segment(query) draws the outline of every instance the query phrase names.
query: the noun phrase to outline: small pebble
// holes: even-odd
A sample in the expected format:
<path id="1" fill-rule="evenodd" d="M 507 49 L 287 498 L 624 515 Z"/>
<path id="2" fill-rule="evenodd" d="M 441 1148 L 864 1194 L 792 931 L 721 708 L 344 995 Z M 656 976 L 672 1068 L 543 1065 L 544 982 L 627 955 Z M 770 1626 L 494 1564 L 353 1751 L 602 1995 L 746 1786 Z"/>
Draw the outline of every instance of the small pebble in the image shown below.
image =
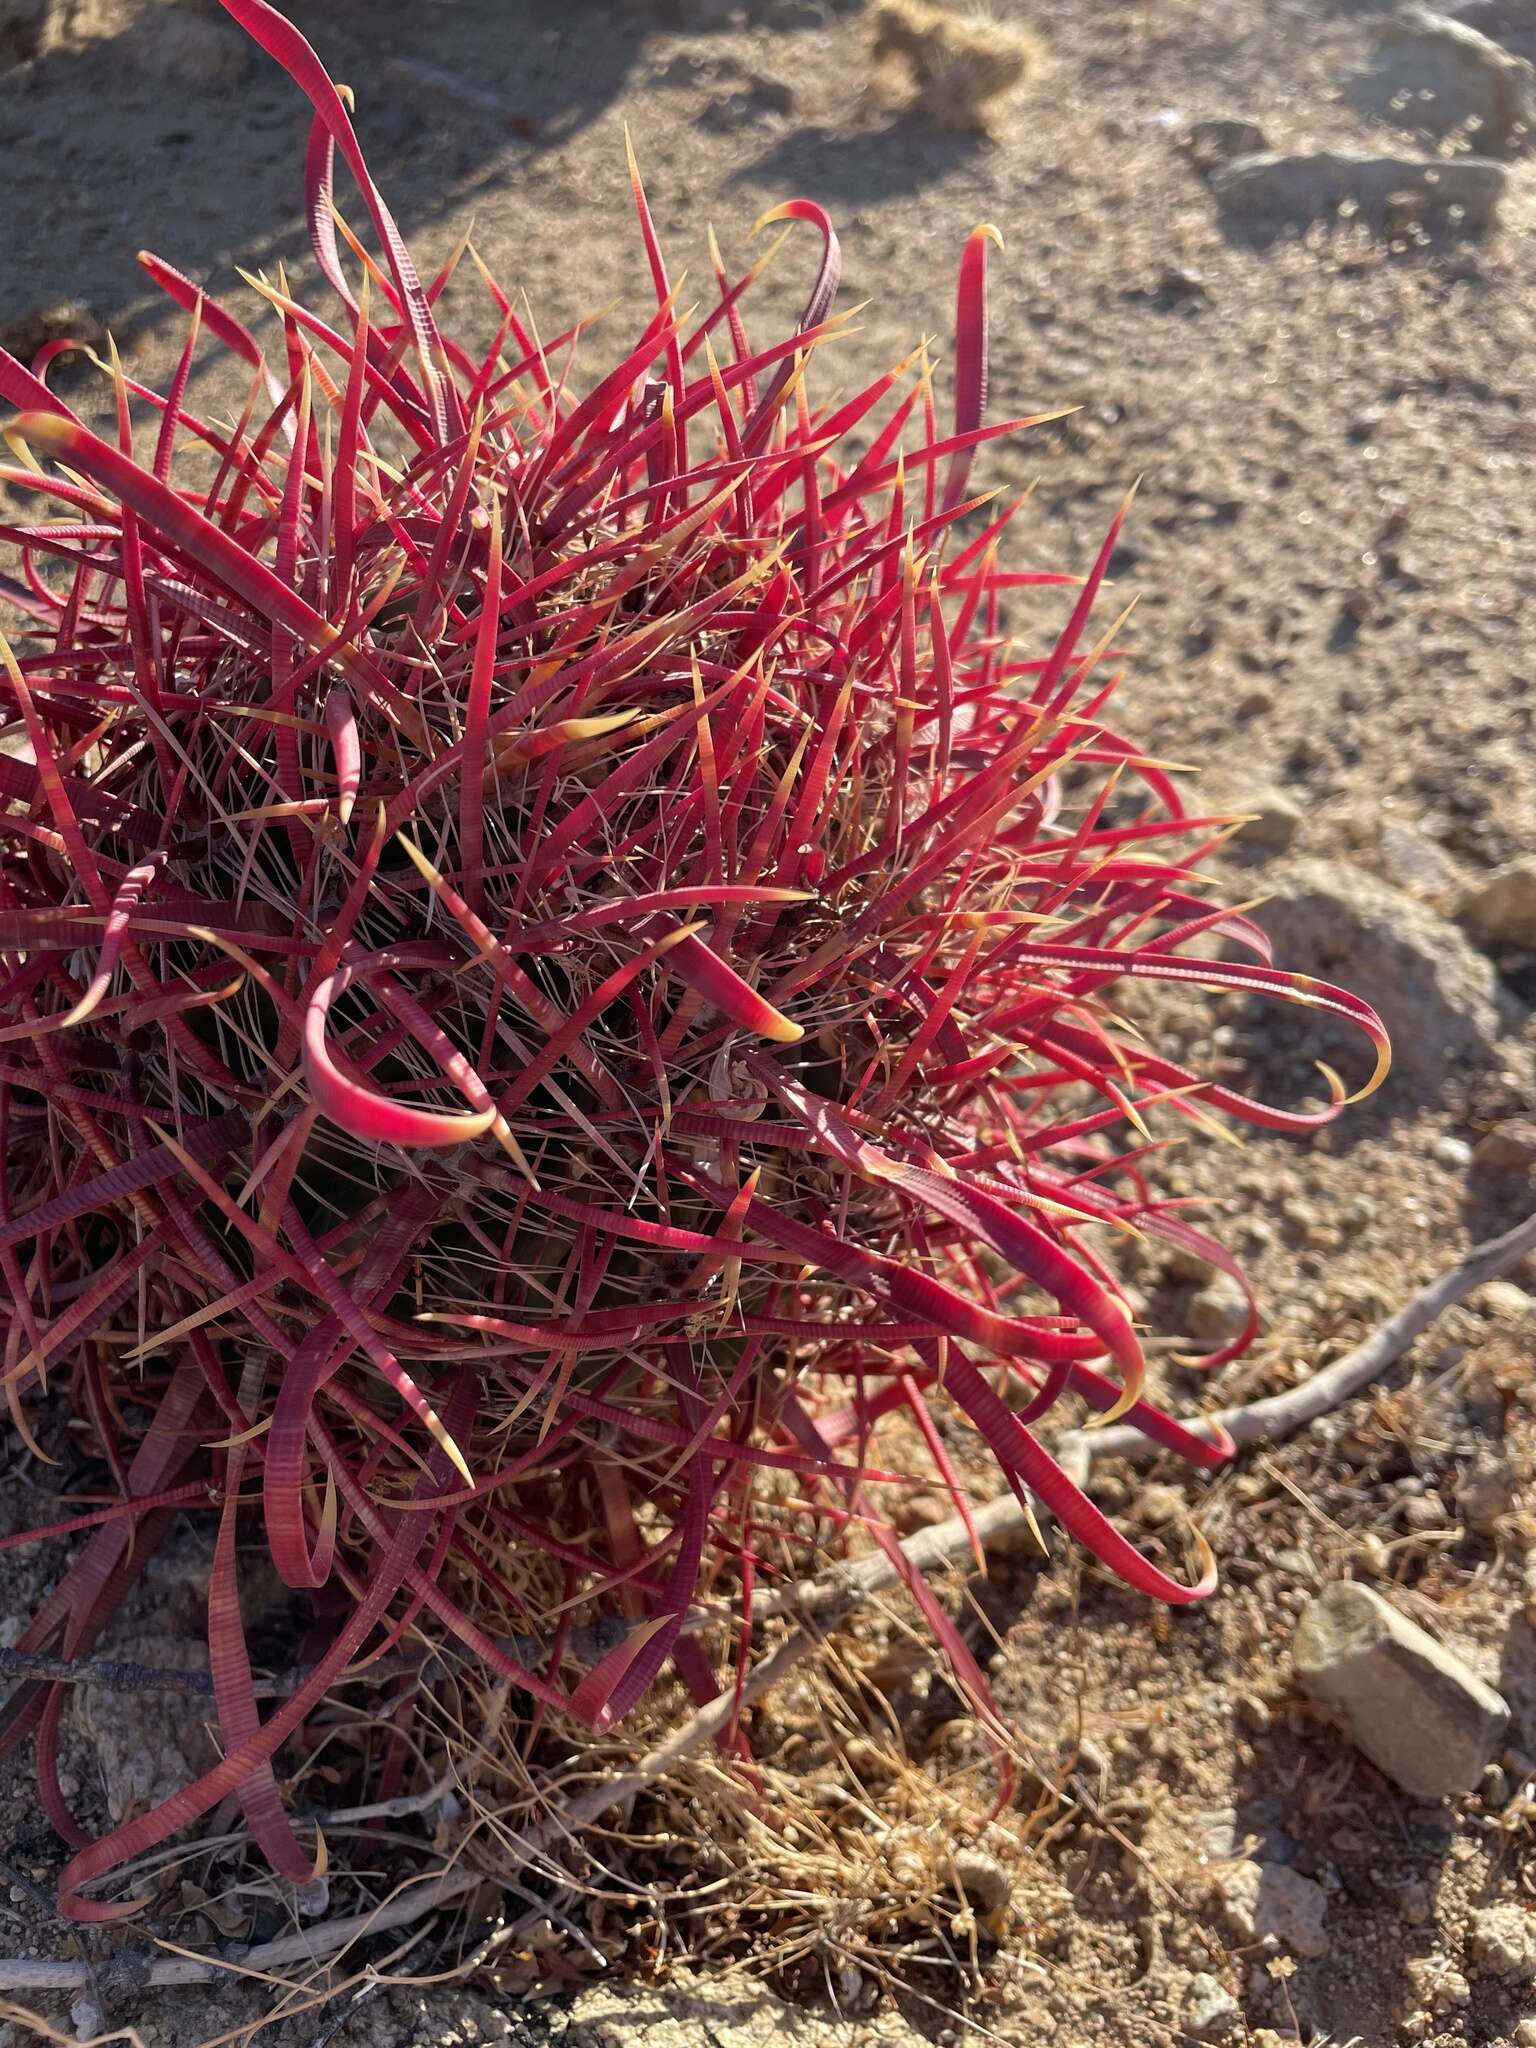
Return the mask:
<path id="1" fill-rule="evenodd" d="M 1464 895 L 1456 907 L 1458 917 L 1481 939 L 1496 945 L 1525 948 L 1536 945 L 1536 859 L 1524 856 L 1483 877 Z"/>
<path id="2" fill-rule="evenodd" d="M 1182 1492 L 1173 1486 L 1152 1483 L 1142 1489 L 1135 1505 L 1135 1517 L 1142 1526 L 1152 1529 L 1163 1527 L 1177 1520 L 1185 1511 L 1185 1501 Z"/>
<path id="3" fill-rule="evenodd" d="M 1328 1901 L 1323 1888 L 1288 1865 L 1241 1861 L 1217 1873 L 1217 1889 L 1233 1932 L 1241 1944 L 1262 1944 L 1307 1960 L 1326 1954 L 1331 1943 L 1325 1925 Z"/>
<path id="4" fill-rule="evenodd" d="M 1520 1903 L 1506 1902 L 1485 1908 L 1473 1914 L 1469 1951 L 1472 1963 L 1481 1975 L 1504 1979 L 1517 1984 L 1528 1984 L 1536 1979 L 1536 1922 Z"/>
<path id="5" fill-rule="evenodd" d="M 1420 1498 L 1406 1500 L 1401 1511 L 1401 1519 L 1405 1527 L 1416 1532 L 1438 1531 L 1447 1527 L 1450 1519 L 1443 1503 L 1436 1494 L 1428 1494 Z"/>
<path id="6" fill-rule="evenodd" d="M 948 1519 L 951 1511 L 944 1501 L 931 1492 L 917 1492 L 910 1495 L 896 1506 L 892 1517 L 894 1524 L 900 1533 L 910 1535 L 921 1529 L 938 1525 Z"/>
<path id="7" fill-rule="evenodd" d="M 1465 1140 L 1449 1135 L 1443 1135 L 1435 1140 L 1431 1148 L 1433 1158 L 1442 1165 L 1455 1170 L 1463 1170 L 1471 1164 L 1474 1150 Z"/>
<path id="8" fill-rule="evenodd" d="M 1314 1585 L 1318 1580 L 1318 1572 L 1313 1560 L 1306 1551 L 1294 1546 L 1285 1546 L 1274 1554 L 1273 1563 L 1277 1569 Z"/>
<path id="9" fill-rule="evenodd" d="M 1531 1296 L 1513 1282 L 1502 1280 L 1494 1280 L 1485 1283 L 1468 1296 L 1469 1305 L 1491 1319 L 1503 1321 L 1520 1321 L 1531 1314 L 1536 1305 Z"/>
<path id="10" fill-rule="evenodd" d="M 1187 1328 L 1196 1340 L 1218 1346 L 1238 1338 L 1246 1327 L 1250 1312 L 1246 1299 L 1239 1287 L 1224 1275 L 1219 1275 L 1193 1296 L 1187 1311 Z"/>
<path id="11" fill-rule="evenodd" d="M 1464 1975 L 1450 1965 L 1444 1957 L 1408 1957 L 1404 1967 L 1415 1994 L 1434 2013 L 1446 2013 L 1468 2005 L 1471 1997 L 1470 1987 Z"/>
<path id="12" fill-rule="evenodd" d="M 1432 1899 L 1428 1888 L 1424 1883 L 1416 1881 L 1404 1886 L 1398 1897 L 1398 1915 L 1407 1925 L 1422 1925 L 1429 1919 L 1432 1911 Z"/>
<path id="13" fill-rule="evenodd" d="M 1497 1764 L 1491 1764 L 1484 1773 L 1478 1787 L 1478 1796 L 1485 1807 L 1500 1811 L 1507 1804 L 1511 1795 L 1511 1789 L 1506 1772 Z"/>
<path id="14" fill-rule="evenodd" d="M 1228 807 L 1232 812 L 1246 814 L 1245 821 L 1233 835 L 1236 842 L 1246 847 L 1266 851 L 1283 851 L 1292 845 L 1306 823 L 1306 810 L 1289 792 L 1276 788 L 1260 788 L 1240 797 Z"/>
<path id="15" fill-rule="evenodd" d="M 953 1859 L 955 1874 L 967 1899 L 983 1914 L 991 1914 L 1007 1904 L 1012 1892 L 1012 1880 L 1009 1873 L 996 1858 L 984 1851 L 972 1847 L 956 1850 Z"/>
<path id="16" fill-rule="evenodd" d="M 1258 1696 L 1250 1694 L 1239 1694 L 1234 1701 L 1234 1712 L 1239 1721 L 1254 1735 L 1263 1735 L 1269 1733 L 1273 1724 L 1273 1717 L 1269 1706 Z"/>
<path id="17" fill-rule="evenodd" d="M 1182 2003 L 1184 2031 L 1198 2040 L 1215 2041 L 1225 2039 L 1236 2028 L 1241 2016 L 1237 2001 L 1214 1976 L 1201 1971 L 1193 1976 L 1185 1990 Z"/>
<path id="18" fill-rule="evenodd" d="M 1536 1167 L 1536 1123 L 1526 1119 L 1512 1119 L 1493 1128 L 1478 1141 L 1473 1154 L 1473 1164 L 1479 1171 L 1492 1175 L 1514 1175 L 1528 1172 Z"/>
<path id="19" fill-rule="evenodd" d="M 1241 1854 L 1241 1837 L 1235 1808 L 1228 1806 L 1196 1814 L 1193 1818 L 1194 1828 L 1203 1857 L 1216 1861 L 1227 1861 Z"/>

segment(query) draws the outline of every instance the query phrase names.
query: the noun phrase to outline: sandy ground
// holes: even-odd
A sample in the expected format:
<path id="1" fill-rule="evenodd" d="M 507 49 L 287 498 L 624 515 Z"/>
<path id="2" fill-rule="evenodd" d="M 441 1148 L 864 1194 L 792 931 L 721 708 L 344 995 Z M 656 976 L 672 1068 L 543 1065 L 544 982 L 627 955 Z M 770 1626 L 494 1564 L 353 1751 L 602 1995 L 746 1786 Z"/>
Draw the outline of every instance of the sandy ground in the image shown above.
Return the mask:
<path id="1" fill-rule="evenodd" d="M 1469 1172 L 1458 1148 L 1522 1107 L 1531 1072 L 1531 956 L 1476 957 L 1491 1024 L 1461 1045 L 1466 985 L 1435 980 L 1456 934 L 1440 917 L 1481 873 L 1536 843 L 1530 612 L 1536 419 L 1536 167 L 1514 163 L 1500 228 L 1486 239 L 1392 245 L 1357 228 L 1264 243 L 1228 229 L 1176 140 L 1192 120 L 1232 113 L 1259 122 L 1274 147 L 1380 143 L 1342 95 L 1377 26 L 1368 9 L 1318 0 L 998 5 L 1039 37 L 1049 68 L 986 142 L 940 133 L 869 91 L 862 8 L 804 0 L 676 10 L 582 0 L 331 0 L 292 9 L 357 102 L 373 164 L 427 272 L 470 225 L 491 269 L 525 290 L 546 330 L 645 287 L 627 196 L 620 122 L 629 121 L 674 262 L 702 265 L 709 219 L 738 258 L 761 209 L 801 192 L 832 208 L 846 248 L 845 302 L 871 300 L 849 349 L 871 371 L 949 324 L 953 267 L 967 230 L 990 219 L 1008 240 L 994 273 L 993 411 L 1080 410 L 996 453 L 989 480 L 1035 487 L 1016 544 L 1039 565 L 1083 569 L 1126 487 L 1142 479 L 1115 580 L 1136 598 L 1123 726 L 1168 759 L 1202 762 L 1222 800 L 1282 788 L 1298 810 L 1295 847 L 1234 873 L 1236 892 L 1297 901 L 1296 858 L 1330 859 L 1402 892 L 1404 939 L 1361 957 L 1407 1058 L 1384 1094 L 1335 1136 L 1181 1158 L 1169 1184 L 1207 1197 L 1262 1287 L 1269 1333 L 1220 1395 L 1266 1392 L 1324 1361 L 1466 1241 L 1517 1220 L 1529 1188 Z M 1495 1898 L 1527 1900 L 1530 1838 L 1509 1816 L 1536 1725 L 1518 1534 L 1467 1527 L 1456 1484 L 1481 1453 L 1529 1474 L 1531 1328 L 1470 1307 L 1449 1318 L 1384 1392 L 1287 1451 L 1165 1501 L 1155 1530 L 1121 1475 L 1104 1474 L 1100 1503 L 1175 1556 L 1193 1503 L 1223 1562 L 1225 1590 L 1167 1626 L 1072 1562 L 1006 1565 L 966 1594 L 978 1633 L 994 1632 L 998 1691 L 1066 1819 L 1017 1831 L 1029 1854 L 972 2018 L 1007 2042 L 1138 2044 L 1186 2039 L 1189 1974 L 1211 1971 L 1240 2002 L 1233 2039 L 1511 2043 L 1528 1990 L 1476 1970 L 1465 1951 L 1470 1914 Z M 201 6 L 187 35 L 81 0 L 56 41 L 10 73 L 0 104 L 6 196 L 0 311 L 18 319 L 70 299 L 117 335 L 131 369 L 159 377 L 181 338 L 132 260 L 145 244 L 220 290 L 239 291 L 234 269 L 305 263 L 300 187 L 306 112 L 277 71 L 224 37 Z M 1427 1809 L 1397 1792 L 1296 1701 L 1285 1659 L 1295 1613 L 1316 1583 L 1369 1574 L 1501 1680 L 1515 1710 L 1514 1761 L 1476 1797 Z M 1273 1973 L 1212 1901 L 1245 1843 L 1324 1888 L 1328 1952 Z M 1296 1025 L 1206 1004 L 1161 1013 L 1177 1042 L 1278 1090 L 1304 1088 L 1314 1041 Z M 376 2000 L 329 2037 L 315 2015 L 260 2036 L 271 2043 L 493 2039 L 497 2005 L 422 1991 Z M 254 2018 L 254 1993 L 145 2005 L 143 2041 L 187 2042 Z M 8 1854 L 45 1882 L 51 1853 L 9 1764 Z M 1192 1290 L 1176 1273 L 1138 1273 L 1154 1332 L 1179 1335 Z M 1314 914 L 1291 927 L 1348 973 L 1352 929 Z M 18 1952 L 59 1941 L 18 1886 Z M 942 1678 L 924 1671 L 910 1728 L 943 1723 Z M 6 1582 L 17 1611 L 46 1578 L 40 1560 Z M 960 2022 L 909 2001 L 910 2023 L 939 2038 Z M 795 251 L 770 290 L 799 303 Z"/>

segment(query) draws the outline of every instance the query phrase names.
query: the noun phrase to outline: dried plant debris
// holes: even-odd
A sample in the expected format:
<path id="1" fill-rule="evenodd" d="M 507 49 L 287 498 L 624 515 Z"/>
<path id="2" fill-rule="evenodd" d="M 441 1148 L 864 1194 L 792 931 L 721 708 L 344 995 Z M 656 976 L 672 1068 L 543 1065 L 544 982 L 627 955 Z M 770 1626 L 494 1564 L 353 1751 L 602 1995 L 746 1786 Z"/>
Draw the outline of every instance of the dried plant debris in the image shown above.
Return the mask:
<path id="1" fill-rule="evenodd" d="M 958 133 L 987 134 L 1001 119 L 1010 101 L 1039 75 L 1043 63 L 1039 44 L 1027 31 L 972 8 L 955 9 L 932 0 L 876 0 L 870 11 L 870 51 L 877 81 L 891 78 L 907 91 L 912 107 L 935 126 Z"/>

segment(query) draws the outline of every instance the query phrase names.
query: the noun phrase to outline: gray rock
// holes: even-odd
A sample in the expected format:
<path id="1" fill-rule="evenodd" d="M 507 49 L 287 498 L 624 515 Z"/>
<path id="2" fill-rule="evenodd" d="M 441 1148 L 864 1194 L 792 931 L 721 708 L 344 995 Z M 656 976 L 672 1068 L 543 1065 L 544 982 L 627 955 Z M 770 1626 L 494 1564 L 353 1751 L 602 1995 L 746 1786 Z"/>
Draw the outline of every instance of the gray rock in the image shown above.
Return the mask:
<path id="1" fill-rule="evenodd" d="M 1194 1825 L 1202 1854 L 1211 1860 L 1224 1861 L 1236 1857 L 1240 1852 L 1242 1838 L 1235 1807 L 1209 1809 L 1194 1816 Z"/>
<path id="2" fill-rule="evenodd" d="M 1466 22 L 1450 19 L 1428 8 L 1414 6 L 1384 26 L 1371 64 L 1351 82 L 1348 97 L 1359 112 L 1395 127 L 1437 140 L 1461 136 L 1478 152 L 1492 156 L 1512 156 L 1528 146 L 1536 123 L 1536 68 Z"/>
<path id="3" fill-rule="evenodd" d="M 1425 1799 L 1472 1791 L 1503 1738 L 1510 1715 L 1505 1701 L 1457 1656 L 1363 1585 L 1344 1581 L 1330 1586 L 1303 1611 L 1292 1651 L 1297 1677 L 1310 1698 L 1337 1711 L 1353 1741 L 1368 1758 L 1405 1790 Z"/>
<path id="4" fill-rule="evenodd" d="M 1480 939 L 1494 944 L 1536 949 L 1536 857 L 1526 856 L 1499 868 L 1468 890 L 1457 905 L 1457 916 Z"/>
<path id="5" fill-rule="evenodd" d="M 1481 1909 L 1473 1914 L 1469 1948 L 1471 1961 L 1481 1974 L 1522 1984 L 1536 1981 L 1536 1921 L 1519 1903 L 1507 1902 Z"/>
<path id="6" fill-rule="evenodd" d="M 1508 179 L 1503 164 L 1476 157 L 1425 161 L 1399 156 L 1338 150 L 1296 153 L 1266 152 L 1239 157 L 1214 169 L 1211 182 L 1219 207 L 1229 221 L 1262 232 L 1298 230 L 1318 221 L 1348 217 L 1379 231 L 1401 233 L 1414 224 L 1475 235 L 1493 226 Z"/>
<path id="7" fill-rule="evenodd" d="M 1410 892 L 1433 896 L 1447 889 L 1455 877 L 1452 863 L 1436 841 L 1411 827 L 1388 821 L 1381 824 L 1377 838 L 1377 850 L 1382 874 L 1389 883 Z"/>
<path id="8" fill-rule="evenodd" d="M 75 2032 L 76 2039 L 82 2042 L 94 2041 L 104 2032 L 108 2023 L 105 2011 L 93 1996 L 85 1995 L 71 2004 L 70 2016 Z"/>
<path id="9" fill-rule="evenodd" d="M 1247 1301 L 1240 1288 L 1226 1275 L 1218 1274 L 1191 1298 L 1185 1318 L 1190 1335 L 1201 1342 L 1219 1345 L 1233 1341 L 1243 1334 L 1250 1312 Z"/>
<path id="10" fill-rule="evenodd" d="M 1284 851 L 1292 845 L 1302 830 L 1306 820 L 1306 809 L 1291 793 L 1281 788 L 1261 787 L 1239 796 L 1224 808 L 1245 814 L 1243 823 L 1234 834 L 1235 842 L 1243 847 L 1265 852 Z"/>
<path id="11" fill-rule="evenodd" d="M 1419 1107 L 1439 1097 L 1450 1067 L 1478 1068 L 1499 1062 L 1498 1043 L 1504 1028 L 1498 978 L 1491 963 L 1455 925 L 1418 900 L 1345 863 L 1305 857 L 1272 870 L 1266 876 L 1271 898 L 1253 914 L 1273 940 L 1276 965 L 1344 986 L 1374 1006 L 1393 1040 L 1394 1066 L 1381 1099 Z M 1360 1073 L 1363 1053 L 1357 1031 L 1309 1012 L 1309 1052 L 1352 1076 Z"/>
<path id="12" fill-rule="evenodd" d="M 1331 1944 L 1324 1925 L 1328 1898 L 1317 1883 L 1284 1864 L 1245 1861 L 1224 1872 L 1218 1882 L 1227 1918 L 1239 1943 L 1260 1943 L 1306 1960 L 1326 1954 Z"/>
<path id="13" fill-rule="evenodd" d="M 1433 1911 L 1433 1900 L 1428 1886 L 1421 1881 L 1413 1880 L 1403 1886 L 1398 1895 L 1398 1916 L 1406 1925 L 1417 1926 L 1427 1923 Z"/>
<path id="14" fill-rule="evenodd" d="M 1182 2005 L 1183 2026 L 1186 2033 L 1198 2039 L 1212 2041 L 1223 2040 L 1235 2030 L 1241 2013 L 1237 2001 L 1216 1978 L 1204 1971 L 1193 1976 L 1185 1990 Z"/>

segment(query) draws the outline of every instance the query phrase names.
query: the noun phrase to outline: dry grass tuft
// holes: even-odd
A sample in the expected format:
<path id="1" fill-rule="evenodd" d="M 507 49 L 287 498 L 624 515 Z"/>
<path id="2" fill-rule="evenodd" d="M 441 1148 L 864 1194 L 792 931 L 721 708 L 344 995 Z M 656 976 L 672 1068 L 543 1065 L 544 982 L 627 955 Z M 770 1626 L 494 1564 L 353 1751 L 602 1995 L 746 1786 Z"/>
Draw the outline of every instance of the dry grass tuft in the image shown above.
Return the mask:
<path id="1" fill-rule="evenodd" d="M 516 1895 L 554 1907 L 548 1919 L 532 1914 L 486 1961 L 504 1993 L 547 1985 L 552 1967 L 579 1977 L 655 1978 L 682 1964 L 709 1972 L 742 1966 L 788 1995 L 862 2018 L 894 1998 L 942 2023 L 979 2019 L 1042 1974 L 1039 1950 L 1050 1945 L 1068 1902 L 1043 1844 L 1074 1804 L 1067 1782 L 1073 1748 L 994 1721 L 989 1735 L 906 1593 L 877 1596 L 822 1636 L 818 1652 L 742 1708 L 735 1734 L 675 1757 L 662 1777 L 577 1828 L 569 1824 L 599 1788 L 619 1783 L 690 1718 L 703 1670 L 663 1681 L 605 1738 L 556 1713 L 545 1716 L 469 1663 L 453 1666 L 454 1682 L 417 1694 L 414 1730 L 423 1776 L 450 1776 L 459 1794 L 451 1849 L 457 1868 L 475 1867 Z M 756 1542 L 775 1581 L 796 1585 L 828 1560 L 788 1519 L 776 1536 L 770 1479 Z M 934 1579 L 934 1591 L 966 1638 L 988 1629 L 971 1593 L 969 1560 Z M 735 1658 L 735 1627 L 728 1615 L 690 1640 L 717 1689 Z M 882 1421 L 879 1456 L 921 1471 L 923 1447 L 906 1416 Z M 798 1627 L 789 1614 L 756 1622 L 753 1666 L 768 1662 Z M 477 1618 L 492 1633 L 516 1626 L 514 1614 L 483 1607 Z"/>
<path id="2" fill-rule="evenodd" d="M 712 1971 L 743 1964 L 793 1997 L 827 2000 L 850 2017 L 870 2012 L 893 1992 L 952 2019 L 987 2007 L 1010 1982 L 1040 1971 L 1034 1955 L 1063 1912 L 1063 1891 L 1036 1843 L 1063 1810 L 1061 1796 L 1020 1749 L 1016 1759 L 1033 1788 L 1014 1809 L 996 1813 L 991 1760 L 974 1718 L 951 1692 L 930 1644 L 884 1608 L 843 1632 L 743 1717 L 751 1759 L 703 1745 L 642 1794 L 552 1848 L 544 1869 L 521 1869 L 521 1881 L 555 1903 L 556 1919 L 529 1928 L 495 1957 L 495 1973 L 505 1991 L 528 1990 L 547 1981 L 553 1948 L 580 1975 L 584 1956 L 594 1973 L 649 1976 L 683 1962 Z M 574 1729 L 562 1765 L 560 1728 L 548 1725 L 531 1749 L 527 1722 L 497 1713 L 500 1701 L 463 1699 L 461 1725 L 436 1728 L 468 1794 L 458 1852 L 503 1879 L 507 1846 L 601 1780 L 618 1778 L 689 1712 L 681 1687 L 659 1689 L 606 1744 Z"/>
<path id="3" fill-rule="evenodd" d="M 977 11 L 956 12 L 931 0 L 878 0 L 871 14 L 871 56 L 877 79 L 900 78 L 923 117 L 954 133 L 991 134 L 1008 100 L 1043 67 L 1040 46 L 1028 32 Z"/>

